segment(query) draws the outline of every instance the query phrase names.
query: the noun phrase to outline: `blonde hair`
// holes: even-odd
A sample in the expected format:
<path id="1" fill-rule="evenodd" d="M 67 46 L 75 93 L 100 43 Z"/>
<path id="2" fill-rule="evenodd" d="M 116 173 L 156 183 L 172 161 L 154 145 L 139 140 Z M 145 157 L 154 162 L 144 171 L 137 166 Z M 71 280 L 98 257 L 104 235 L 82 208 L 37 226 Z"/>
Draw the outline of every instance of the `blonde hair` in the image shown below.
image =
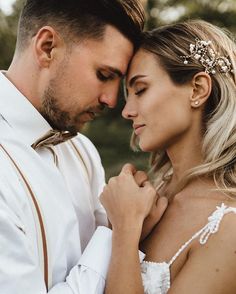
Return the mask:
<path id="1" fill-rule="evenodd" d="M 197 177 L 211 177 L 214 179 L 217 189 L 232 197 L 236 197 L 236 45 L 229 33 L 207 22 L 200 20 L 192 20 L 186 22 L 165 26 L 149 32 L 145 32 L 140 49 L 147 51 L 154 55 L 169 75 L 173 82 L 180 85 L 191 81 L 195 74 L 205 70 L 203 66 L 196 59 L 192 58 L 185 65 L 181 56 L 189 55 L 189 45 L 195 43 L 196 37 L 200 40 L 211 41 L 211 46 L 215 52 L 222 56 L 226 57 L 230 60 L 233 71 L 225 74 L 218 71 L 213 75 L 211 75 L 212 83 L 212 90 L 205 107 L 204 112 L 204 131 L 202 149 L 203 163 L 187 171 L 180 182 L 175 193 L 179 192 L 188 182 Z M 164 149 L 151 153 L 151 165 L 156 187 L 162 182 L 170 179 L 172 174 L 172 165 Z M 137 138 L 134 133 L 131 139 L 131 147 L 137 146 Z"/>

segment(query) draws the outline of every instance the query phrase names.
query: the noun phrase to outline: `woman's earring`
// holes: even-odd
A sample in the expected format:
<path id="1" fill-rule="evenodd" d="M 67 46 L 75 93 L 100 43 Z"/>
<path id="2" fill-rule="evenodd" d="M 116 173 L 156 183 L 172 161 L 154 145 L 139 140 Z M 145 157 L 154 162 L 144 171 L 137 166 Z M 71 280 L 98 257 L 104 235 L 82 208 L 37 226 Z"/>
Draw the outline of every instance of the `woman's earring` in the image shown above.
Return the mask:
<path id="1" fill-rule="evenodd" d="M 193 103 L 195 104 L 193 105 L 198 106 L 200 102 L 198 100 Z"/>

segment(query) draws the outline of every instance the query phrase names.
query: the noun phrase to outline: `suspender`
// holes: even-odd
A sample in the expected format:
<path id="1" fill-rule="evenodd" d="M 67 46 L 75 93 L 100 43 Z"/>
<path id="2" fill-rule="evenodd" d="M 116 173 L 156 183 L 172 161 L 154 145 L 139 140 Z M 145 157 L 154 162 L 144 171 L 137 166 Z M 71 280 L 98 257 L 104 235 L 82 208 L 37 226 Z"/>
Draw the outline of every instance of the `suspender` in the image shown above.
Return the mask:
<path id="1" fill-rule="evenodd" d="M 87 166 L 78 148 L 74 142 L 72 141 L 74 140 L 69 140 L 68 142 L 70 143 L 75 151 L 78 158 L 82 163 L 86 177 L 86 178 L 88 182 L 88 184 L 90 184 L 90 180 L 89 171 Z"/>
<path id="2" fill-rule="evenodd" d="M 49 286 L 49 274 L 48 267 L 49 269 L 48 254 L 48 250 L 47 246 L 46 233 L 44 227 L 43 219 L 40 210 L 39 206 L 31 188 L 25 177 L 18 166 L 14 160 L 3 146 L 0 143 L 0 146 L 5 153 L 11 161 L 19 174 L 21 177 L 29 193 L 28 193 L 31 206 L 35 221 L 37 232 L 37 238 L 39 254 L 40 263 L 42 271 L 44 275 L 45 284 L 48 292 Z"/>
<path id="3" fill-rule="evenodd" d="M 37 239 L 39 254 L 39 261 L 42 272 L 44 275 L 44 279 L 47 291 L 50 289 L 52 281 L 51 274 L 52 274 L 49 270 L 49 257 L 47 244 L 46 233 L 44 226 L 43 219 L 40 209 L 39 205 L 33 192 L 26 178 L 22 172 L 17 164 L 2 144 L 0 144 L 0 147 L 4 152 L 10 160 L 20 176 L 21 177 L 28 192 L 29 200 L 36 225 Z M 89 172 L 84 160 L 74 142 L 71 139 L 70 142 L 84 168 L 88 183 L 89 183 Z"/>

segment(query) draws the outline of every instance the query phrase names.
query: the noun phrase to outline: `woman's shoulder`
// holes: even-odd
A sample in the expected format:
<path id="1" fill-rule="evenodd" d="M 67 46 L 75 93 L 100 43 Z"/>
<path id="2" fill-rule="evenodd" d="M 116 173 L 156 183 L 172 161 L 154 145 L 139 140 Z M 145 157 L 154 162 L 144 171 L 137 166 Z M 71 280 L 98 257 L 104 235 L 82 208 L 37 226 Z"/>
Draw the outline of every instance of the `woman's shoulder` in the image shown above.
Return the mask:
<path id="1" fill-rule="evenodd" d="M 235 232 L 236 224 L 236 200 L 225 199 L 224 201 L 220 201 L 216 203 L 218 201 L 208 201 L 206 205 L 206 211 L 210 211 L 204 225 L 200 231 L 197 242 L 198 245 L 193 247 L 192 249 L 197 248 L 196 252 L 199 250 L 208 254 L 209 250 L 214 254 L 223 254 L 227 258 L 235 258 L 234 262 L 236 263 L 236 236 Z"/>
<path id="2" fill-rule="evenodd" d="M 186 293 L 201 293 L 207 289 L 208 289 L 208 293 L 235 293 L 236 289 L 235 275 L 236 269 L 236 236 L 235 232 L 236 224 L 236 201 L 234 200 L 224 199 L 224 202 L 218 201 L 222 199 L 220 197 L 213 200 L 203 201 L 202 205 L 198 204 L 198 207 L 209 213 L 204 225 L 197 235 L 197 237 L 188 250 L 187 259 L 184 265 L 178 274 L 172 286 L 172 291 L 169 293 L 178 293 L 180 285 L 185 285 Z"/>
<path id="3" fill-rule="evenodd" d="M 216 227 L 215 230 L 218 234 L 219 236 L 218 238 L 216 234 L 216 239 L 219 239 L 219 241 L 225 240 L 226 242 L 226 238 L 231 238 L 232 241 L 235 241 L 235 250 L 236 248 L 236 236 L 235 232 L 236 224 L 236 201 L 232 200 L 228 200 L 230 201 L 225 201 L 216 206 L 215 210 L 213 212 L 208 218 L 209 224 L 214 223 Z"/>
<path id="4" fill-rule="evenodd" d="M 194 234 L 201 230 L 208 230 L 209 236 L 211 235 L 212 231 L 214 231 L 214 234 L 219 231 L 223 227 L 225 222 L 227 224 L 228 230 L 232 232 L 236 227 L 236 199 L 231 198 L 225 194 L 217 191 L 206 191 L 206 195 L 201 194 L 196 196 L 196 194 L 186 193 L 181 192 L 173 199 L 172 204 L 172 208 L 175 213 L 177 212 L 179 217 L 184 218 L 183 221 L 188 231 L 192 231 Z M 224 227 L 222 230 L 224 234 Z M 186 217 L 182 217 L 180 216 L 182 215 Z"/>
<path id="5" fill-rule="evenodd" d="M 184 293 L 177 290 L 182 289 L 182 285 L 184 285 L 185 293 L 206 293 L 206 288 L 209 293 L 235 293 L 236 289 L 236 282 L 235 278 L 236 266 L 236 236 L 235 232 L 236 222 L 236 213 L 232 212 L 224 213 L 220 222 L 209 227 L 210 230 L 205 232 L 204 236 L 208 236 L 207 241 L 200 245 L 199 240 L 194 244 L 199 246 L 193 246 L 189 251 L 187 260 L 174 281 L 170 293 Z"/>

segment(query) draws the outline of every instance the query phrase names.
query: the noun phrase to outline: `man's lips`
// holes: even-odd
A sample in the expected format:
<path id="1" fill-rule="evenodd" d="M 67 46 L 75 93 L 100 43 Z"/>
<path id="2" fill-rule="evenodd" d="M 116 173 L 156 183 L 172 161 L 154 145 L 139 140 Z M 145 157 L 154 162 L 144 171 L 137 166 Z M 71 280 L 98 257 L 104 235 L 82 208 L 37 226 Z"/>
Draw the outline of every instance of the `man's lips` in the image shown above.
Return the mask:
<path id="1" fill-rule="evenodd" d="M 95 118 L 96 114 L 96 113 L 92 111 L 89 111 L 87 112 L 91 119 L 92 120 Z"/>
<path id="2" fill-rule="evenodd" d="M 93 109 L 95 110 L 91 109 L 93 110 L 89 110 L 84 113 L 87 114 L 89 116 L 89 120 L 93 120 L 94 119 L 102 114 L 102 110 L 100 109 Z"/>
<path id="3" fill-rule="evenodd" d="M 85 123 L 91 121 L 95 118 L 96 115 L 95 112 L 89 111 L 85 111 L 87 112 L 83 112 L 79 117 L 79 121 L 82 123 Z"/>
<path id="4" fill-rule="evenodd" d="M 140 134 L 141 130 L 142 132 L 143 127 L 145 127 L 145 124 L 133 124 L 134 131 L 136 135 Z"/>
<path id="5" fill-rule="evenodd" d="M 88 109 L 86 112 L 91 115 L 91 117 L 95 118 L 96 117 L 100 116 L 102 113 L 104 109 L 104 107 L 102 104 L 101 106 L 94 108 Z"/>

